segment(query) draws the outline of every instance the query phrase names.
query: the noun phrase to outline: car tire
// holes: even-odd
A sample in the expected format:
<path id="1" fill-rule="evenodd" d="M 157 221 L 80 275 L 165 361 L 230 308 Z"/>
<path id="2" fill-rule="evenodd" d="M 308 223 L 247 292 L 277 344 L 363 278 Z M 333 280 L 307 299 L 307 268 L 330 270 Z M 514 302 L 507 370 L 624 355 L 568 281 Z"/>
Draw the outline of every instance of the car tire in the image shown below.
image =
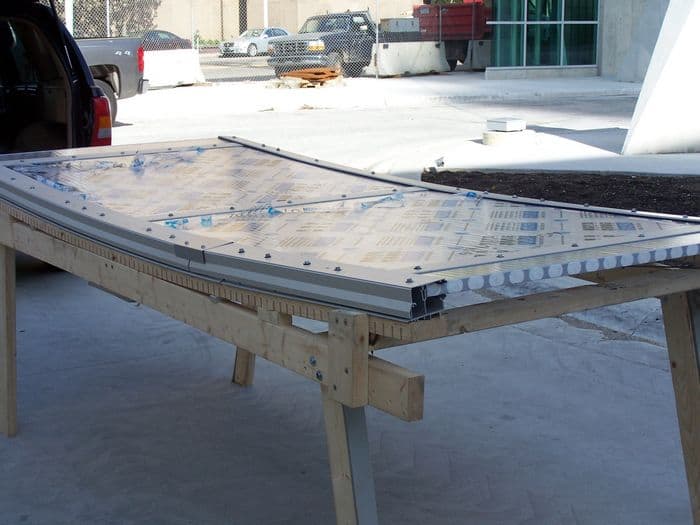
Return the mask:
<path id="1" fill-rule="evenodd" d="M 341 56 L 339 53 L 333 52 L 328 55 L 328 60 L 329 68 L 336 70 L 342 75 L 344 71 L 344 64 Z"/>
<path id="2" fill-rule="evenodd" d="M 343 64 L 343 75 L 350 77 L 357 77 L 361 74 L 363 69 L 363 65 L 359 63 L 352 63 L 348 64 Z"/>
<path id="3" fill-rule="evenodd" d="M 450 71 L 454 71 L 456 69 L 457 63 L 458 62 L 457 59 L 448 59 L 447 62 L 450 69 Z"/>
<path id="4" fill-rule="evenodd" d="M 101 89 L 108 100 L 109 104 L 112 122 L 113 124 L 116 122 L 117 108 L 117 99 L 116 95 L 112 86 L 103 80 L 95 79 L 95 85 Z"/>
<path id="5" fill-rule="evenodd" d="M 258 52 L 258 49 L 256 45 L 255 44 L 251 44 L 248 46 L 247 53 L 249 57 L 253 57 L 257 56 Z"/>

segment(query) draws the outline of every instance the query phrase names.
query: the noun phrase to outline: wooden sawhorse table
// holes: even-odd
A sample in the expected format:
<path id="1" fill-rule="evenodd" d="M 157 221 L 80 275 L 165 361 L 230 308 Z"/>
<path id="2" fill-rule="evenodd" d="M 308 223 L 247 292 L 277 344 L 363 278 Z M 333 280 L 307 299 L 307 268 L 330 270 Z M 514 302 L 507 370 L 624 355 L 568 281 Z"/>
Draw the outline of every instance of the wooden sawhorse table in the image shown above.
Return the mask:
<path id="1" fill-rule="evenodd" d="M 368 404 L 406 421 L 420 420 L 423 413 L 423 376 L 372 355 L 375 350 L 528 321 L 652 297 L 661 298 L 694 523 L 700 525 L 700 257 L 673 261 L 669 264 L 602 271 L 582 276 L 593 284 L 496 301 L 453 309 L 427 320 L 403 322 L 227 286 L 146 261 L 85 239 L 11 206 L 0 203 L 0 307 L 3 321 L 0 327 L 0 432 L 10 437 L 17 433 L 15 335 L 15 250 L 21 251 L 80 277 L 112 293 L 143 304 L 237 346 L 233 381 L 244 387 L 253 383 L 255 359 L 257 355 L 319 383 L 322 398 L 337 520 L 338 524 L 378 524 L 364 409 Z M 315 335 L 292 325 L 292 315 L 328 322 L 328 332 Z"/>

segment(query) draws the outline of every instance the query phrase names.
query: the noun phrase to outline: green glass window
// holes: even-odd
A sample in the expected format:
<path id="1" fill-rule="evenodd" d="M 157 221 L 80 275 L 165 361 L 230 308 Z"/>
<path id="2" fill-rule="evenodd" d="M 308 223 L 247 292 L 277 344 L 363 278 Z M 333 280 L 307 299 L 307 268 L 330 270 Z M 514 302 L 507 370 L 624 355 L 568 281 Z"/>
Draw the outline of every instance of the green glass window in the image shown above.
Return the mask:
<path id="1" fill-rule="evenodd" d="M 592 24 L 568 24 L 564 26 L 564 61 L 563 65 L 595 65 L 597 61 L 597 26 Z"/>
<path id="2" fill-rule="evenodd" d="M 556 66 L 560 65 L 560 54 L 561 44 L 560 40 L 561 24 L 536 24 L 527 26 L 527 41 L 526 66 Z"/>
<path id="3" fill-rule="evenodd" d="M 565 5 L 565 21 L 598 21 L 598 0 L 566 0 Z"/>
<path id="4" fill-rule="evenodd" d="M 562 0 L 527 0 L 527 21 L 557 21 L 561 20 L 561 6 Z"/>
<path id="5" fill-rule="evenodd" d="M 496 21 L 524 21 L 523 0 L 495 0 L 493 7 L 493 19 Z"/>
<path id="6" fill-rule="evenodd" d="M 498 67 L 510 67 L 523 66 L 523 25 L 518 24 L 516 25 L 495 25 L 494 30 L 492 44 L 492 65 Z"/>

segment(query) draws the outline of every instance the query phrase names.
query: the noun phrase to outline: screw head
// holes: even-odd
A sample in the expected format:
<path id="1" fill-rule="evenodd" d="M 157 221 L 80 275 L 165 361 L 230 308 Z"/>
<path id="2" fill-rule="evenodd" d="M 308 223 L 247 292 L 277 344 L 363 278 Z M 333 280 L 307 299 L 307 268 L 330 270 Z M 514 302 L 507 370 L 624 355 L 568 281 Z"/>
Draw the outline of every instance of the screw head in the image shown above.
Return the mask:
<path id="1" fill-rule="evenodd" d="M 239 248 L 238 253 L 241 254 L 245 253 L 245 249 L 243 248 Z"/>
<path id="2" fill-rule="evenodd" d="M 342 268 L 340 266 L 336 266 L 334 269 L 334 271 L 338 272 L 342 271 Z"/>
<path id="3" fill-rule="evenodd" d="M 311 265 L 311 261 L 307 260 L 306 259 L 303 263 L 303 265 L 307 266 Z"/>
<path id="4" fill-rule="evenodd" d="M 270 253 L 266 253 L 264 257 L 267 259 L 271 258 L 271 254 Z"/>

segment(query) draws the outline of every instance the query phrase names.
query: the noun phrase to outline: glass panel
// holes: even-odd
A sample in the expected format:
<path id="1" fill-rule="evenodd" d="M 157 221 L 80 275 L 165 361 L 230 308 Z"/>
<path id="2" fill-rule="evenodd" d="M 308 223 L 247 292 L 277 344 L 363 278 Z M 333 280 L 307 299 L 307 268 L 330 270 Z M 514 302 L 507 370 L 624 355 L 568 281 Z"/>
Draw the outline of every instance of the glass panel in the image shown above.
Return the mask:
<path id="1" fill-rule="evenodd" d="M 570 21 L 598 21 L 598 0 L 566 0 L 565 5 L 565 20 Z"/>
<path id="2" fill-rule="evenodd" d="M 523 4 L 523 0 L 495 0 L 493 8 L 493 20 L 498 21 L 524 21 Z"/>
<path id="3" fill-rule="evenodd" d="M 597 60 L 597 26 L 592 24 L 566 24 L 564 27 L 564 65 L 595 65 Z"/>
<path id="4" fill-rule="evenodd" d="M 527 0 L 527 21 L 561 21 L 561 6 L 562 0 Z"/>
<path id="5" fill-rule="evenodd" d="M 494 32 L 492 42 L 492 65 L 496 67 L 506 67 L 523 66 L 523 25 L 493 25 Z"/>
<path id="6" fill-rule="evenodd" d="M 527 30 L 527 47 L 526 66 L 555 66 L 560 65 L 560 43 L 561 25 L 557 24 L 539 24 L 535 25 L 528 25 Z"/>

